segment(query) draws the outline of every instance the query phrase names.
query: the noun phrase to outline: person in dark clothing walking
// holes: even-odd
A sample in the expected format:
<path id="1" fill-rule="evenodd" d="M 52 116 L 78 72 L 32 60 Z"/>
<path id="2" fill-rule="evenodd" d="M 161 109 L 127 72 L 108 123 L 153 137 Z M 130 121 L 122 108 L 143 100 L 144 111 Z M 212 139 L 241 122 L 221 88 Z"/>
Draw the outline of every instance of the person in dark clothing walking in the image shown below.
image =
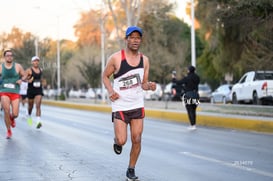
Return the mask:
<path id="1" fill-rule="evenodd" d="M 184 101 L 185 105 L 187 111 L 191 126 L 190 125 L 189 130 L 195 130 L 196 128 L 196 110 L 199 103 L 198 86 L 198 85 L 200 82 L 200 78 L 195 72 L 195 67 L 193 66 L 189 66 L 188 68 L 188 72 L 187 76 L 180 80 L 176 80 L 176 75 L 174 74 L 172 74 L 172 82 L 177 85 L 184 85 L 184 92 L 185 92 L 182 96 L 182 101 Z"/>

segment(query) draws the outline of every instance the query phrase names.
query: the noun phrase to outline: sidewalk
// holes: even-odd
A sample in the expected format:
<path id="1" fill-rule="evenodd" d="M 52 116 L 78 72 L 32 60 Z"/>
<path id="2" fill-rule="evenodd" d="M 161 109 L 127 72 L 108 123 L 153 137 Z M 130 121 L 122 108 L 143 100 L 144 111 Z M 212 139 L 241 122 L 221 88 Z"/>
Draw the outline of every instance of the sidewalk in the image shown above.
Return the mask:
<path id="1" fill-rule="evenodd" d="M 272 106 L 234 105 L 230 104 L 226 105 L 216 105 L 208 103 L 202 103 L 198 106 L 197 115 L 197 125 L 217 127 L 242 130 L 262 132 L 273 133 L 273 119 Z M 147 117 L 172 121 L 183 122 L 187 124 L 189 123 L 186 111 L 182 103 L 180 102 L 149 101 L 145 101 L 145 113 Z M 44 99 L 43 104 L 55 106 L 59 106 L 69 108 L 80 109 L 94 111 L 111 112 L 111 107 L 109 103 L 103 103 L 99 100 L 95 101 L 90 99 L 71 99 L 64 101 L 56 101 L 52 100 Z"/>

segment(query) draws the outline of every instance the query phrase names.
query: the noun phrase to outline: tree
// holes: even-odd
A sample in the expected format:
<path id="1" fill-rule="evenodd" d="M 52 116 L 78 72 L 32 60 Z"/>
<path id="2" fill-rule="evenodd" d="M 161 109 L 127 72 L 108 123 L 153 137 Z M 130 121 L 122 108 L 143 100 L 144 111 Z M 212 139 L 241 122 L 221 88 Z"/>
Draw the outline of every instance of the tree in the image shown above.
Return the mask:
<path id="1" fill-rule="evenodd" d="M 198 7 L 197 16 L 201 23 L 201 33 L 206 41 L 207 41 L 204 53 L 198 61 L 202 64 L 202 69 L 207 69 L 212 71 L 211 73 L 218 81 L 222 80 L 226 73 L 232 73 L 237 79 L 243 73 L 250 70 L 263 69 L 272 69 L 272 48 L 272 34 L 273 0 L 260 0 L 262 1 L 250 0 L 241 1 L 233 0 L 199 0 Z"/>
<path id="2" fill-rule="evenodd" d="M 87 47 L 87 46 L 83 48 L 78 50 L 78 53 L 73 56 L 70 60 L 67 66 L 66 73 L 67 80 L 69 85 L 72 85 L 72 87 L 80 88 L 81 85 L 86 84 L 88 85 L 86 87 L 90 86 L 94 88 L 100 87 L 101 77 L 101 69 L 100 58 L 97 52 L 101 49 L 96 45 L 92 45 Z M 74 71 L 73 75 L 69 70 L 76 67 L 78 71 Z"/>
<path id="3" fill-rule="evenodd" d="M 94 10 L 89 10 L 91 11 L 81 13 L 81 18 L 74 27 L 75 29 L 75 34 L 77 38 L 78 36 L 78 40 L 77 40 L 79 47 L 88 46 L 92 45 L 93 44 L 100 44 L 100 28 L 99 24 L 98 11 Z"/>
<path id="4" fill-rule="evenodd" d="M 251 0 L 245 1 L 233 2 L 231 8 L 224 8 L 220 11 L 218 13 L 224 26 L 225 39 L 224 40 L 224 45 L 228 45 L 230 41 L 231 42 L 238 45 L 238 47 L 228 54 L 236 54 L 239 61 L 233 62 L 236 68 L 243 68 L 237 73 L 241 74 L 245 72 L 245 71 L 261 69 L 273 69 L 272 63 L 273 57 L 272 47 L 273 48 L 272 34 L 273 26 L 273 0 L 263 0 L 259 1 Z"/>
<path id="5" fill-rule="evenodd" d="M 87 42 L 90 31 L 90 27 L 93 27 L 94 32 L 96 32 L 93 37 L 97 37 L 95 41 L 88 41 L 91 43 L 81 43 L 81 48 L 88 47 L 92 44 L 93 45 L 100 46 L 100 38 L 99 19 L 106 16 L 105 22 L 106 28 L 106 37 L 109 37 L 106 41 L 107 49 L 106 53 L 115 51 L 119 48 L 115 45 L 119 45 L 120 50 L 123 46 L 124 30 L 130 25 L 137 25 L 143 28 L 144 32 L 144 41 L 141 50 L 147 54 L 151 61 L 150 79 L 162 83 L 166 83 L 170 81 L 170 74 L 173 70 L 177 70 L 178 74 L 182 75 L 184 67 L 188 66 L 190 62 L 190 30 L 188 26 L 176 17 L 174 16 L 173 9 L 175 5 L 166 0 L 160 1 L 147 0 L 143 1 L 133 0 L 107 0 L 109 11 L 104 12 L 105 14 L 99 11 L 95 11 L 91 10 L 83 16 L 78 22 L 76 28 L 79 35 Z M 85 53 L 85 60 L 93 59 L 89 56 L 99 56 L 99 50 L 94 54 L 91 49 Z M 99 16 L 95 16 L 96 13 Z"/>
<path id="6" fill-rule="evenodd" d="M 150 79 L 156 81 L 163 84 L 167 84 L 171 79 L 170 75 L 173 70 L 176 70 L 179 77 L 184 75 L 184 70 L 190 63 L 190 30 L 189 26 L 184 23 L 172 14 L 174 4 L 170 4 L 166 1 L 146 1 L 143 5 L 140 22 L 140 26 L 143 27 L 144 33 L 144 41 L 141 50 L 147 54 L 150 59 L 151 66 L 150 67 Z"/>
<path id="7" fill-rule="evenodd" d="M 95 59 L 93 59 L 86 61 L 82 62 L 82 64 L 78 66 L 78 68 L 81 74 L 92 88 L 99 87 L 100 85 L 101 79 L 99 75 L 100 75 L 101 71 L 101 65 L 95 63 Z"/>
<path id="8" fill-rule="evenodd" d="M 123 37 L 120 32 L 121 32 L 122 29 L 125 29 L 125 24 L 128 26 L 126 27 L 134 25 L 135 26 L 137 25 L 140 18 L 141 6 L 141 0 L 112 0 L 114 1 L 108 0 L 107 3 L 112 16 L 112 21 L 114 22 L 116 35 L 118 44 L 119 44 L 119 47 L 122 48 L 122 41 Z M 114 4 L 115 8 L 113 6 Z M 118 17 L 117 15 L 118 13 Z"/>
<path id="9" fill-rule="evenodd" d="M 3 49 L 10 48 L 12 48 L 14 52 L 14 60 L 21 64 L 22 64 L 23 67 L 26 67 L 30 65 L 32 63 L 28 60 L 31 60 L 31 58 L 34 54 L 31 53 L 35 52 L 34 42 L 35 38 L 31 33 L 27 32 L 26 33 L 16 27 L 13 27 L 10 33 L 3 33 L 1 36 L 1 42 Z"/>
<path id="10" fill-rule="evenodd" d="M 76 70 L 73 66 L 67 73 L 67 69 L 68 63 L 73 56 L 77 50 L 77 45 L 73 42 L 69 40 L 62 40 L 58 43 L 60 43 L 60 71 L 61 87 L 66 89 L 67 91 L 67 74 L 72 72 Z M 45 66 L 44 74 L 48 76 L 48 81 L 51 86 L 51 88 L 56 88 L 57 86 L 57 41 L 55 40 L 49 40 L 45 46 L 49 48 L 48 49 L 44 58 Z"/>

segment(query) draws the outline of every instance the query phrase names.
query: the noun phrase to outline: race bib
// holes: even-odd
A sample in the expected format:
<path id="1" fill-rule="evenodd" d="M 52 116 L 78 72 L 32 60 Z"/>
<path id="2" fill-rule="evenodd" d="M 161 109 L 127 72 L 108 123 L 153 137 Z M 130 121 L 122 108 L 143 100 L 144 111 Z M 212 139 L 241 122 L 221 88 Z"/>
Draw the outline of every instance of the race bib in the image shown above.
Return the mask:
<path id="1" fill-rule="evenodd" d="M 15 84 L 9 83 L 5 83 L 3 86 L 4 88 L 15 89 L 16 85 L 15 87 Z"/>
<path id="2" fill-rule="evenodd" d="M 41 82 L 39 81 L 34 81 L 33 84 L 33 86 L 39 88 L 37 87 L 41 87 Z"/>
<path id="3" fill-rule="evenodd" d="M 129 89 L 137 86 L 141 84 L 141 83 L 140 79 L 139 74 L 134 74 L 136 75 L 132 75 L 128 77 L 120 79 L 119 82 L 119 89 L 122 90 Z"/>

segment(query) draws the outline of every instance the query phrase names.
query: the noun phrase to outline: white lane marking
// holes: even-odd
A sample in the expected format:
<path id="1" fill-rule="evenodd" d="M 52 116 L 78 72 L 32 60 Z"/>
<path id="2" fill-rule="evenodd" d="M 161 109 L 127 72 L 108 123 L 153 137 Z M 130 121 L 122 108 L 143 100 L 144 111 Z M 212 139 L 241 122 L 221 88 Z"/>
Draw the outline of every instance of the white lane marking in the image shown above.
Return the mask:
<path id="1" fill-rule="evenodd" d="M 203 160 L 216 163 L 221 165 L 234 168 L 239 169 L 250 172 L 260 175 L 269 177 L 273 178 L 273 173 L 272 173 L 257 169 L 248 167 L 246 166 L 234 163 L 226 162 L 227 161 L 218 160 L 213 158 L 200 155 L 198 155 L 193 153 L 187 152 L 178 152 L 186 156 L 192 157 Z"/>

